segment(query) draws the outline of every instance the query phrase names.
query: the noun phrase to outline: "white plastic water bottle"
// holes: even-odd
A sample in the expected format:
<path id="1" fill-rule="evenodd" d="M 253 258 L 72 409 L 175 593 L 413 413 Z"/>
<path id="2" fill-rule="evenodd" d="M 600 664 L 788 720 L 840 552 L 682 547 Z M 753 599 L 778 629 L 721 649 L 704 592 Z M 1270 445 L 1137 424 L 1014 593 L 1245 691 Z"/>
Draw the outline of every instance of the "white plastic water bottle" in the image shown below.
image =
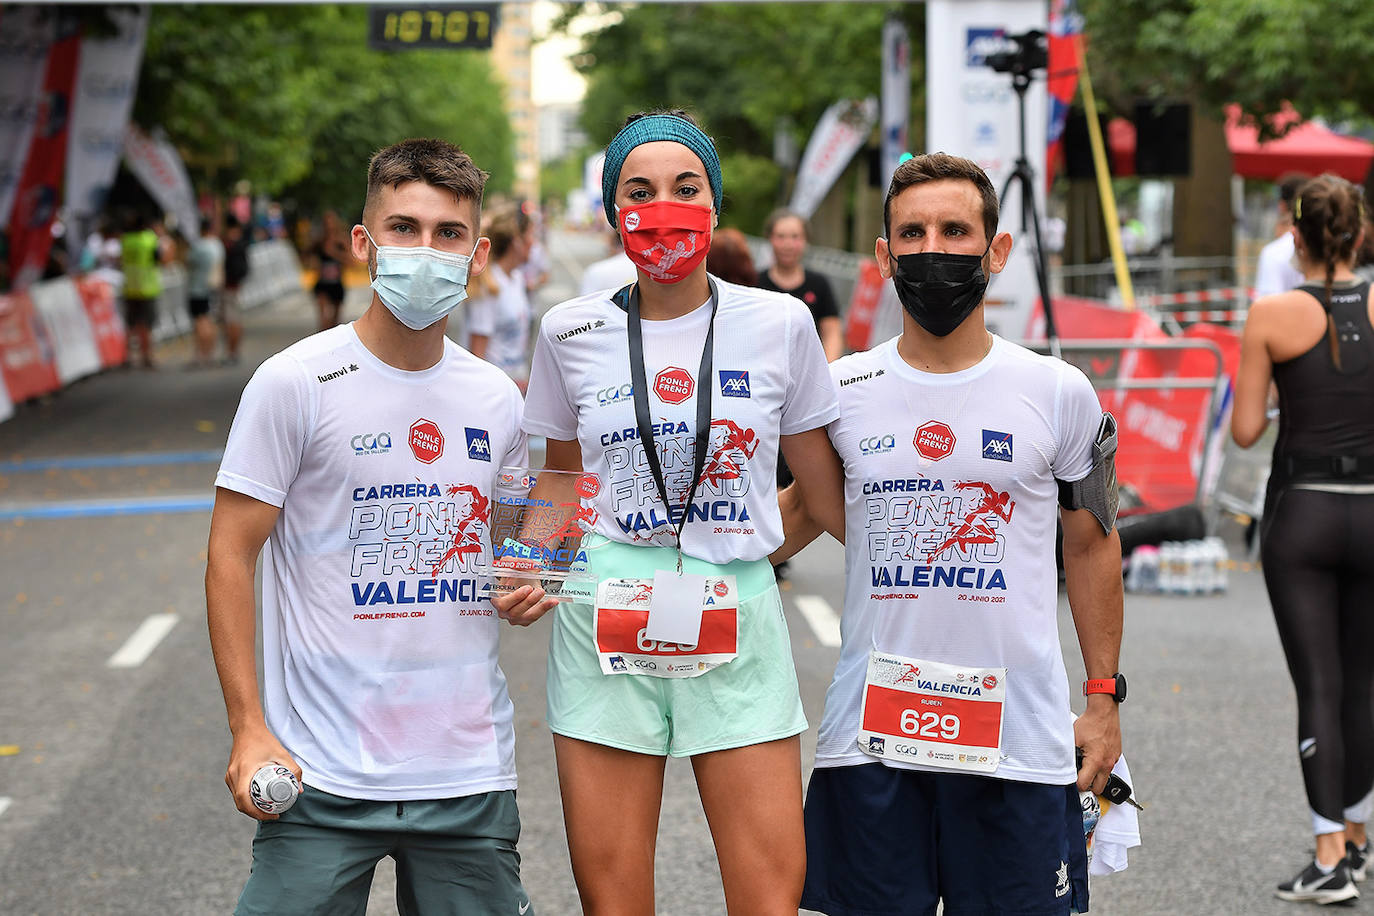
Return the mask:
<path id="1" fill-rule="evenodd" d="M 1214 536 L 1207 539 L 1212 547 L 1212 559 L 1213 563 L 1212 578 L 1212 592 L 1217 593 L 1225 593 L 1228 589 L 1229 584 L 1228 579 L 1229 557 L 1225 542 L 1219 537 Z"/>

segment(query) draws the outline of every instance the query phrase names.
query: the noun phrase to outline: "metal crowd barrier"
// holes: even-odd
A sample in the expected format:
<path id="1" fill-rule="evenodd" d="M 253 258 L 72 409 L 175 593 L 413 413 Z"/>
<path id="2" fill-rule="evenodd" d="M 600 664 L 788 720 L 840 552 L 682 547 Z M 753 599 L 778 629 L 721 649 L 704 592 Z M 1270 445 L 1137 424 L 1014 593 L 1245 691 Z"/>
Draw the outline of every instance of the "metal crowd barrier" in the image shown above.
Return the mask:
<path id="1" fill-rule="evenodd" d="M 1065 359 L 1084 371 L 1108 409 L 1116 408 L 1121 448 L 1123 452 L 1135 437 L 1150 439 L 1150 434 L 1143 429 L 1137 429 L 1130 413 L 1130 400 L 1120 393 L 1132 391 L 1207 391 L 1206 408 L 1199 419 L 1203 426 L 1196 450 L 1176 451 L 1176 460 L 1186 462 L 1196 478 L 1192 499 L 1200 507 L 1207 505 L 1209 476 L 1216 457 L 1217 439 L 1226 390 L 1223 354 L 1215 342 L 1204 339 L 1132 340 L 1107 339 L 1092 340 L 1060 340 L 1060 347 Z M 1211 373 L 1184 377 L 1174 376 L 1154 378 L 1130 375 L 1132 363 L 1125 354 L 1161 351 L 1203 351 L 1212 357 Z M 1105 373 L 1096 370 L 1092 356 L 1104 353 L 1115 354 L 1116 358 L 1110 361 L 1113 371 Z M 1118 456 L 1118 476 L 1122 483 L 1129 485 L 1130 457 Z M 1046 342 L 1023 342 L 1025 346 L 1043 353 L 1049 352 Z M 1117 394 L 1110 399 L 1101 396 L 1108 392 Z M 1190 437 L 1185 442 L 1185 447 L 1194 440 Z"/>

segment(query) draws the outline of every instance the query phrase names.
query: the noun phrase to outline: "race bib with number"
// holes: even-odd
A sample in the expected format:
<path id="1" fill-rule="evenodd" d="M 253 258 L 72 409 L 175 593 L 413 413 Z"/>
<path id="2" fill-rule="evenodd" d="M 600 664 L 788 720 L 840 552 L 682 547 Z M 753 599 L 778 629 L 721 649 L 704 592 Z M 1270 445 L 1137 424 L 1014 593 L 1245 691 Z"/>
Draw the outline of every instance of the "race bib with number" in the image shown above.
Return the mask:
<path id="1" fill-rule="evenodd" d="M 618 578 L 603 580 L 597 588 L 594 637 L 602 672 L 607 675 L 628 674 L 672 678 L 696 677 L 733 660 L 737 654 L 737 634 L 738 594 L 734 576 L 706 576 L 703 595 L 700 634 L 695 646 L 648 639 L 646 632 L 653 595 L 654 579 Z"/>
<path id="2" fill-rule="evenodd" d="M 889 655 L 875 651 L 870 654 L 857 741 L 862 751 L 878 758 L 977 773 L 994 773 L 1000 762 L 1000 749 L 1007 676 L 1007 668 L 975 668 Z"/>

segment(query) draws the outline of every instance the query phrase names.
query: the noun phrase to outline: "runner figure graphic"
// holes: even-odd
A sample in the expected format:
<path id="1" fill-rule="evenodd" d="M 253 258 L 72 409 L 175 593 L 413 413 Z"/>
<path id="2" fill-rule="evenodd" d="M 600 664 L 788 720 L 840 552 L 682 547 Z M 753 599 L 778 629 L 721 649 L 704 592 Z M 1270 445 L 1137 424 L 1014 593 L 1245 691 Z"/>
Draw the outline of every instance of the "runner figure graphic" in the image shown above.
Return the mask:
<path id="1" fill-rule="evenodd" d="M 937 557 L 950 548 L 968 548 L 976 545 L 996 543 L 996 532 L 992 525 L 993 516 L 1009 523 L 1015 504 L 1008 492 L 999 492 L 986 483 L 969 481 L 958 483 L 954 489 L 981 491 L 983 495 L 966 515 L 955 531 L 935 548 L 927 553 L 926 562 L 933 563 Z"/>
<path id="2" fill-rule="evenodd" d="M 724 432 L 720 445 L 714 448 L 707 460 L 702 476 L 702 483 L 707 486 L 720 485 L 723 481 L 741 478 L 743 471 L 743 463 L 752 459 L 757 450 L 760 441 L 752 429 L 743 429 L 730 419 L 714 420 L 711 425 L 712 434 L 718 429 Z M 743 460 L 737 460 L 736 452 L 743 456 Z"/>
<path id="3" fill-rule="evenodd" d="M 697 233 L 690 233 L 687 239 L 691 246 L 689 250 L 681 240 L 670 250 L 660 242 L 641 252 L 646 258 L 658 258 L 657 266 L 646 268 L 646 272 L 656 280 L 663 281 L 669 277 L 669 271 L 678 260 L 689 257 L 695 254 Z"/>
<path id="4" fill-rule="evenodd" d="M 488 521 L 488 512 L 489 500 L 473 485 L 450 485 L 445 494 L 450 497 L 467 497 L 466 513 L 458 521 L 454 530 L 454 541 L 452 547 L 432 566 L 431 577 L 437 579 L 439 572 L 451 559 L 456 557 L 460 560 L 468 554 L 481 554 L 483 550 L 481 531 Z M 455 509 L 460 504 L 455 501 Z"/>

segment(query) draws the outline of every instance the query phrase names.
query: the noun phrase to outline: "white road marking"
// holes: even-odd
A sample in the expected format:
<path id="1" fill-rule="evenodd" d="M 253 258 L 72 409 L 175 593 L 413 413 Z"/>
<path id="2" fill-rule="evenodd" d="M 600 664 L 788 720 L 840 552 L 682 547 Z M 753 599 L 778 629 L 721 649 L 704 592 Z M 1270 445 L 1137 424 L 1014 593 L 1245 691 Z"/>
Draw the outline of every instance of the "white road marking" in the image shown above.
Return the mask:
<path id="1" fill-rule="evenodd" d="M 139 666 L 146 660 L 159 643 L 170 631 L 179 620 L 178 615 L 172 613 L 152 614 L 141 624 L 115 654 L 107 661 L 107 667 L 116 668 L 130 668 Z"/>
<path id="2" fill-rule="evenodd" d="M 814 595 L 799 595 L 794 598 L 796 606 L 808 623 L 820 644 L 829 647 L 838 647 L 842 644 L 839 618 L 831 606 L 824 598 Z"/>
<path id="3" fill-rule="evenodd" d="M 11 804 L 12 800 L 10 797 L 0 797 L 0 815 L 3 815 Z"/>

